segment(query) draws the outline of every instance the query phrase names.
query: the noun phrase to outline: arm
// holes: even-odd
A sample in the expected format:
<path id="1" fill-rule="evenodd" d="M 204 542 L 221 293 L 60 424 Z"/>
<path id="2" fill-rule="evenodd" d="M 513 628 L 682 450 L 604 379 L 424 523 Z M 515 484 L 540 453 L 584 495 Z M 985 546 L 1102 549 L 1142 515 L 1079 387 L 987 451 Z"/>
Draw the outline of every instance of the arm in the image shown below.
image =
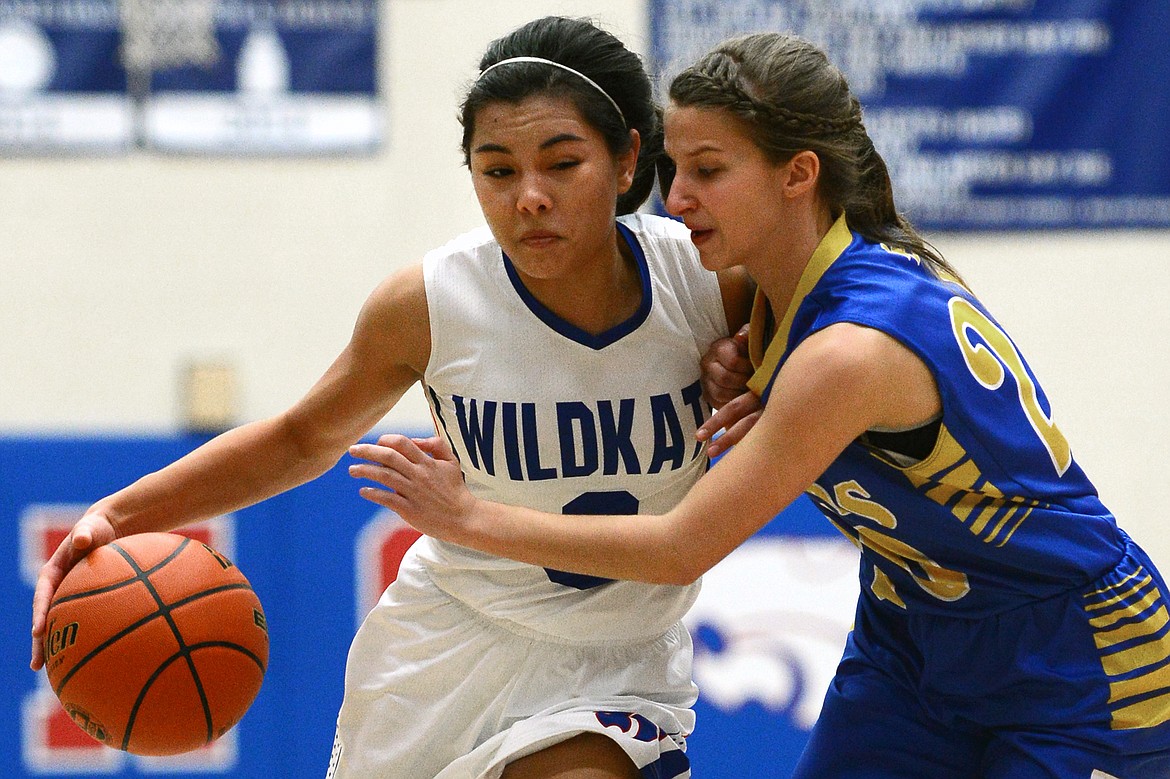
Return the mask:
<path id="1" fill-rule="evenodd" d="M 179 460 L 94 503 L 40 571 L 33 602 L 33 670 L 43 665 L 40 640 L 53 594 L 72 565 L 96 546 L 133 533 L 168 530 L 249 506 L 316 478 L 334 465 L 350 445 L 376 424 L 421 375 L 429 356 L 430 332 L 421 266 L 404 270 L 382 283 L 364 305 L 347 346 L 318 382 L 290 409 L 270 419 L 253 422 L 223 433 Z"/>
<path id="2" fill-rule="evenodd" d="M 477 500 L 464 487 L 455 461 L 439 438 L 416 443 L 400 436 L 386 436 L 380 444 L 354 446 L 350 452 L 368 462 L 350 467 L 353 474 L 395 491 L 369 486 L 360 490 L 364 498 L 388 507 L 425 533 L 473 548 L 525 562 L 611 578 L 679 584 L 692 582 L 761 528 L 806 489 L 857 436 L 874 425 L 906 427 L 936 415 L 941 401 L 929 370 L 913 353 L 882 332 L 840 323 L 812 335 L 794 351 L 778 375 L 770 400 L 757 425 L 706 475 L 700 479 L 675 509 L 664 515 L 566 517 Z"/>

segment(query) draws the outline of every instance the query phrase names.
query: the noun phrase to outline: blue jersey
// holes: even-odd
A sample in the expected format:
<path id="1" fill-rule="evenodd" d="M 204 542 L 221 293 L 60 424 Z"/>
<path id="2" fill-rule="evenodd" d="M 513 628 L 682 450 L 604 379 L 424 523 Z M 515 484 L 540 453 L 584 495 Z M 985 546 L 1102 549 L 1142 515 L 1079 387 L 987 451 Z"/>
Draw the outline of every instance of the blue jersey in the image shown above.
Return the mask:
<path id="1" fill-rule="evenodd" d="M 1073 457 L 1068 444 L 1054 422 L 1049 401 L 1017 347 L 985 308 L 957 280 L 939 280 L 917 257 L 871 242 L 849 230 L 842 216 L 814 253 L 787 311 L 776 320 L 766 354 L 761 347 L 763 311 L 759 300 L 753 319 L 752 351 L 758 370 L 751 384 L 766 402 L 777 372 L 790 354 L 806 337 L 834 323 L 846 322 L 881 330 L 911 349 L 933 373 L 942 401 L 941 425 L 933 451 L 920 462 L 906 462 L 861 440 L 853 442 L 807 491 L 817 505 L 862 551 L 862 585 L 887 606 L 912 613 L 980 617 L 1065 592 L 1096 578 L 1117 563 L 1125 549 L 1124 536 Z"/>

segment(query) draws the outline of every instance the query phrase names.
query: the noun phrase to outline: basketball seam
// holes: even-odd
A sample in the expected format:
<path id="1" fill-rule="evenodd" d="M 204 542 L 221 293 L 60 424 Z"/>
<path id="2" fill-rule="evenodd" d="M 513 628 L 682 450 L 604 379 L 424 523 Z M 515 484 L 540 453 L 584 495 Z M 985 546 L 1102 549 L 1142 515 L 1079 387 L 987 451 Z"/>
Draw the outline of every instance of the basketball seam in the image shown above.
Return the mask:
<path id="1" fill-rule="evenodd" d="M 194 651 L 207 648 L 224 648 L 237 651 L 255 662 L 263 675 L 265 668 L 259 657 L 245 647 L 231 642 L 217 641 L 201 642 L 188 646 L 180 642 L 180 650 L 169 657 L 160 664 L 143 685 L 128 717 L 121 749 L 127 750 L 133 726 L 140 708 L 153 684 L 169 666 L 181 658 L 187 661 L 188 667 L 194 677 L 199 691 L 210 733 L 213 733 L 209 706 L 196 673 L 191 656 Z M 210 743 L 211 736 L 207 739 Z"/>
<path id="2" fill-rule="evenodd" d="M 60 597 L 52 601 L 50 607 L 84 597 L 105 593 L 119 589 L 140 580 L 143 575 L 148 576 L 170 563 L 188 545 L 189 539 L 180 544 L 160 562 L 150 568 L 145 570 L 138 568 L 136 564 L 131 567 L 141 573 L 126 580 L 91 590 Z M 128 559 L 124 550 L 116 541 L 108 545 L 117 550 L 123 557 Z"/>
<path id="3" fill-rule="evenodd" d="M 77 675 L 104 652 L 109 650 L 132 634 L 160 618 L 166 621 L 166 626 L 176 642 L 177 650 L 170 656 L 146 664 L 139 663 L 141 670 L 149 672 L 148 678 L 140 682 L 130 710 L 125 716 L 124 731 L 120 739 L 108 743 L 129 752 L 140 714 L 154 710 L 146 704 L 154 685 L 162 678 L 173 679 L 175 684 L 186 686 L 180 668 L 185 667 L 195 688 L 204 718 L 205 732 L 203 743 L 209 743 L 235 725 L 238 719 L 220 722 L 216 733 L 215 712 L 233 717 L 234 708 L 223 709 L 223 705 L 231 701 L 217 694 L 215 669 L 231 667 L 222 663 L 236 666 L 239 672 L 245 672 L 246 664 L 240 665 L 245 657 L 258 669 L 262 679 L 266 671 L 266 660 L 248 646 L 246 639 L 242 644 L 228 636 L 209 636 L 210 640 L 189 644 L 183 633 L 183 628 L 199 632 L 198 624 L 188 619 L 201 616 L 202 610 L 185 616 L 178 610 L 190 608 L 192 604 L 220 593 L 245 590 L 255 596 L 255 591 L 245 579 L 239 581 L 211 586 L 186 595 L 169 603 L 162 597 L 161 590 L 173 587 L 167 583 L 175 577 L 158 573 L 178 559 L 191 544 L 192 538 L 180 537 L 179 543 L 160 561 L 149 567 L 143 567 L 130 551 L 130 546 L 114 542 L 108 546 L 124 559 L 133 573 L 129 578 L 56 598 L 50 605 L 51 609 L 60 604 L 84 603 L 86 598 L 100 597 L 120 591 L 138 582 L 142 583 L 149 598 L 143 603 L 140 590 L 133 601 L 140 604 L 136 609 L 140 614 L 153 603 L 155 610 L 103 639 L 100 644 L 79 658 L 71 667 L 67 663 L 65 672 L 53 692 L 64 701 L 63 693 Z M 160 624 L 151 628 L 151 640 L 157 649 L 165 649 L 167 630 Z M 98 576 L 117 576 L 117 566 L 100 566 Z M 185 585 L 181 573 L 178 585 L 188 588 L 203 587 L 211 582 L 190 582 Z M 257 603 L 253 609 L 256 614 L 256 624 L 263 628 L 262 611 Z M 203 543 L 226 569 L 231 565 Z M 185 728 L 198 723 L 198 718 L 188 717 Z M 247 607 L 247 596 L 241 605 L 234 595 L 230 602 Z M 176 669 L 177 675 L 169 670 L 180 660 L 184 661 Z M 201 670 L 211 674 L 207 680 L 202 679 Z M 84 616 L 78 613 L 74 619 L 66 618 L 70 623 Z M 189 556 L 192 564 L 198 569 L 199 562 Z M 168 581 L 155 581 L 152 577 L 157 575 Z M 96 607 L 87 604 L 81 608 L 92 610 Z M 216 706 L 212 706 L 210 697 L 216 697 Z M 184 561 L 179 563 L 179 568 L 188 568 Z M 185 738 L 196 736 L 188 730 Z M 144 720 L 144 726 L 149 730 L 149 720 Z M 188 694 L 188 705 L 195 703 Z M 145 737 L 149 740 L 155 738 L 152 733 Z M 76 624 L 70 627 L 76 632 Z"/>
<path id="4" fill-rule="evenodd" d="M 114 643 L 151 621 L 163 616 L 165 612 L 169 612 L 196 601 L 225 591 L 240 590 L 254 591 L 249 585 L 242 583 L 233 583 L 205 590 L 189 595 L 142 618 L 110 637 L 81 658 L 60 681 L 54 691 L 59 697 L 68 682 L 80 669 L 97 655 Z"/>
<path id="5" fill-rule="evenodd" d="M 187 645 L 171 614 L 171 609 L 163 600 L 146 572 L 140 568 L 136 560 L 122 548 L 115 545 L 116 550 L 142 578 L 143 584 L 154 599 L 179 645 L 180 653 L 184 655 L 203 710 L 207 729 L 207 743 L 211 741 L 214 733 L 212 716 L 207 695 L 197 670 L 187 651 Z M 136 705 L 128 720 L 123 737 L 122 749 L 127 751 L 132 733 L 137 711 Z M 145 683 L 140 691 L 140 699 L 144 697 L 157 675 L 157 669 L 155 674 Z M 185 537 L 174 553 L 175 558 L 189 545 L 190 539 Z"/>

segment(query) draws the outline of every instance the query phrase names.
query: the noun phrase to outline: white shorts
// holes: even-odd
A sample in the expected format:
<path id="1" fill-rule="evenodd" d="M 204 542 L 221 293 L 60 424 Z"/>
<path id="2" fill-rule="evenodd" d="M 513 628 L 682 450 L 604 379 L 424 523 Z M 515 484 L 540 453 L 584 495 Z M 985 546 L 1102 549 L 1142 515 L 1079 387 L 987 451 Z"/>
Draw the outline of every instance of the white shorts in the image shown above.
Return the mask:
<path id="1" fill-rule="evenodd" d="M 328 779 L 497 779 L 507 763 L 585 732 L 603 733 L 620 745 L 645 775 L 670 779 L 690 777 L 684 740 L 693 728 L 697 690 L 691 678 L 692 644 L 681 622 L 656 639 L 628 643 L 580 644 L 540 635 L 470 609 L 435 586 L 423 570 L 404 567 L 359 629 L 349 652 L 343 700 Z"/>

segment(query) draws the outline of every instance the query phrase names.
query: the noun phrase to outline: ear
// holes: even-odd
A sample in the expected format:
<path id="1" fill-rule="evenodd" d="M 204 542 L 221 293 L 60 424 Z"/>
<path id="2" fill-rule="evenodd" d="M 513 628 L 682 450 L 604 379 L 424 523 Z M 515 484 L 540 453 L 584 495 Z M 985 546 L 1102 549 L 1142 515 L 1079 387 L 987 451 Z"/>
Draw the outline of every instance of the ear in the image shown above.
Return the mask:
<path id="1" fill-rule="evenodd" d="M 783 167 L 784 171 L 783 187 L 786 195 L 794 197 L 815 191 L 820 171 L 820 161 L 818 155 L 810 150 L 803 150 L 794 155 Z"/>
<path id="2" fill-rule="evenodd" d="M 641 143 L 640 134 L 636 129 L 630 129 L 630 149 L 618 156 L 617 160 L 618 176 L 618 194 L 623 194 L 629 190 L 633 182 Z"/>

